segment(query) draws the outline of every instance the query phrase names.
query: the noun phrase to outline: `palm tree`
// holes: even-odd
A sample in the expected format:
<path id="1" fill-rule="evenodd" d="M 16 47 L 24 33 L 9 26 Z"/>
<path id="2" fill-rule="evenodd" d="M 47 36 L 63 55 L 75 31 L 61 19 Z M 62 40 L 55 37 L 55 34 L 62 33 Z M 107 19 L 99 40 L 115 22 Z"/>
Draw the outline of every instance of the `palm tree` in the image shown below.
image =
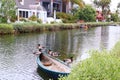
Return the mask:
<path id="1" fill-rule="evenodd" d="M 85 4 L 83 0 L 70 0 L 71 2 L 77 4 L 82 8 L 86 5 Z"/>
<path id="2" fill-rule="evenodd" d="M 63 0 L 63 7 L 65 7 L 66 6 L 66 10 L 64 9 L 67 12 L 69 11 L 68 9 L 70 8 L 70 5 L 69 4 L 71 2 L 71 8 L 73 8 L 73 5 L 74 3 L 77 4 L 82 8 L 85 6 L 85 4 L 83 0 Z M 68 10 L 68 11 L 67 10 Z"/>
<path id="3" fill-rule="evenodd" d="M 109 10 L 110 12 L 110 6 L 111 0 L 94 0 L 93 2 L 97 7 L 102 9 L 103 16 L 106 17 L 108 12 Z"/>
<path id="4" fill-rule="evenodd" d="M 104 9 L 109 7 L 109 5 L 111 2 L 111 0 L 94 0 L 94 4 L 97 6 L 102 8 L 103 11 Z"/>

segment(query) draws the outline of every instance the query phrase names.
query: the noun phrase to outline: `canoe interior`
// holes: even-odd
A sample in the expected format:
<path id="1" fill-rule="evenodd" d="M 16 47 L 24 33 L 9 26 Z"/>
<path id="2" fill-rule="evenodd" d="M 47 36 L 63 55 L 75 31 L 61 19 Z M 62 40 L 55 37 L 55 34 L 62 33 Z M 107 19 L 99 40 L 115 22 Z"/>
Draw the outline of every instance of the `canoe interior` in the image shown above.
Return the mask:
<path id="1" fill-rule="evenodd" d="M 70 73 L 70 68 L 69 67 L 54 59 L 49 56 L 44 55 L 44 57 L 41 61 L 41 62 L 47 69 L 58 72 L 66 73 Z"/>
<path id="2" fill-rule="evenodd" d="M 70 67 L 69 67 L 62 63 L 62 60 L 61 62 L 52 58 L 50 58 L 52 57 L 45 54 L 43 59 L 42 59 L 38 57 L 37 60 L 38 67 L 41 71 L 45 73 L 50 77 L 53 79 L 57 79 L 61 76 L 67 76 L 70 72 L 71 71 Z"/>

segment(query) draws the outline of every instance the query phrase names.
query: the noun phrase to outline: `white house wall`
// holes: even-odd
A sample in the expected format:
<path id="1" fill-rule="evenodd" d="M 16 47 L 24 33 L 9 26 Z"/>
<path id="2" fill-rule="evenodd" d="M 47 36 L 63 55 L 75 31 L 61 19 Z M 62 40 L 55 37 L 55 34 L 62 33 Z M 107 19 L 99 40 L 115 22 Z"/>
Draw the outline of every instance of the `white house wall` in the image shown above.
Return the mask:
<path id="1" fill-rule="evenodd" d="M 47 12 L 46 11 L 34 10 L 22 9 L 18 9 L 17 13 L 18 15 L 18 19 L 19 19 L 19 11 L 28 11 L 28 18 L 32 16 L 33 14 L 34 12 L 36 16 L 44 22 L 46 22 L 47 16 Z M 38 14 L 37 15 L 37 13 L 38 13 Z M 19 20 L 18 20 L 18 21 L 19 21 Z"/>
<path id="2" fill-rule="evenodd" d="M 43 22 L 46 22 L 47 18 L 47 12 L 45 11 L 38 11 L 39 13 L 38 17 L 41 19 L 42 19 Z"/>

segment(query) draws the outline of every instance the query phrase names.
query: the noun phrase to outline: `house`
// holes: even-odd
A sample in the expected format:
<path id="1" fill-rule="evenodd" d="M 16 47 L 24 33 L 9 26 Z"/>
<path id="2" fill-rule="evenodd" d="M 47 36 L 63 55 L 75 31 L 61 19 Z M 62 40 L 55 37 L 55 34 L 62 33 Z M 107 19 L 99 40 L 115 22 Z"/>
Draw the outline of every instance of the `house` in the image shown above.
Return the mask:
<path id="1" fill-rule="evenodd" d="M 37 18 L 39 18 L 44 22 L 45 21 L 47 17 L 47 13 L 45 9 L 43 9 L 45 8 L 41 6 L 39 0 L 16 0 L 17 12 L 18 22 L 20 19 L 21 18 L 26 18 L 26 19 L 32 16 L 33 15 L 37 16 Z"/>
<path id="2" fill-rule="evenodd" d="M 69 9 L 70 11 L 70 7 L 68 5 L 70 4 L 66 5 L 65 6 L 65 1 L 63 4 L 62 0 L 15 0 L 16 2 L 17 11 L 18 21 L 19 21 L 22 16 L 22 18 L 26 18 L 26 19 L 32 16 L 33 15 L 37 16 L 37 18 L 40 18 L 44 23 L 47 18 L 48 17 L 53 16 L 54 12 L 55 9 L 57 13 L 58 12 L 68 12 Z"/>
<path id="3" fill-rule="evenodd" d="M 54 10 L 56 10 L 58 12 L 65 12 L 66 13 L 70 12 L 70 11 L 72 7 L 72 3 L 70 1 L 66 0 L 39 0 L 41 5 L 44 7 L 47 12 L 47 15 L 50 16 L 53 14 Z"/>
<path id="4" fill-rule="evenodd" d="M 47 15 L 50 16 L 52 15 L 54 10 L 56 10 L 58 12 L 62 12 L 62 0 L 40 0 L 40 4 L 44 7 L 47 12 Z"/>

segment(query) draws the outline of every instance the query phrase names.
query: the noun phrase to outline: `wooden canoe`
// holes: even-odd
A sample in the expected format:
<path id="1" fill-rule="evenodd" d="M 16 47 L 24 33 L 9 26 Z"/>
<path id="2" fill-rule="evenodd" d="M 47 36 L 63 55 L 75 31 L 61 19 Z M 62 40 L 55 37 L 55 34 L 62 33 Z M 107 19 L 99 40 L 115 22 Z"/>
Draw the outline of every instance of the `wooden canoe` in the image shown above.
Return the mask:
<path id="1" fill-rule="evenodd" d="M 40 70 L 44 72 L 48 75 L 53 79 L 57 79 L 61 76 L 67 76 L 70 72 L 70 67 L 69 67 L 66 65 L 61 61 L 46 54 L 43 54 L 41 58 L 40 55 L 38 58 L 37 56 L 37 61 L 38 67 Z"/>

